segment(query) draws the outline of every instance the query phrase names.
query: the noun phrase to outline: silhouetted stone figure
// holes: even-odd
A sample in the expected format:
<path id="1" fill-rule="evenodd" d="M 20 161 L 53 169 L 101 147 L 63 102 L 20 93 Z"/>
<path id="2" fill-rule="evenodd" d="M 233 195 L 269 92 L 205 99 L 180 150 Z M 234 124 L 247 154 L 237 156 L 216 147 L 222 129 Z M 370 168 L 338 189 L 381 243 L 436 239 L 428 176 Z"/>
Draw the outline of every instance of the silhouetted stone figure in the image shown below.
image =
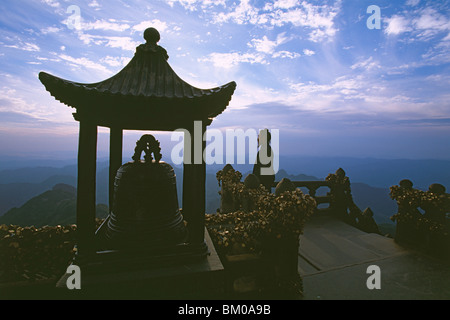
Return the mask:
<path id="1" fill-rule="evenodd" d="M 273 167 L 273 160 L 274 156 L 273 151 L 270 145 L 271 135 L 268 129 L 265 129 L 260 131 L 258 138 L 258 144 L 260 148 L 257 154 L 256 162 L 253 168 L 253 174 L 257 176 L 261 184 L 270 192 L 273 184 L 275 180 L 275 173 Z"/>

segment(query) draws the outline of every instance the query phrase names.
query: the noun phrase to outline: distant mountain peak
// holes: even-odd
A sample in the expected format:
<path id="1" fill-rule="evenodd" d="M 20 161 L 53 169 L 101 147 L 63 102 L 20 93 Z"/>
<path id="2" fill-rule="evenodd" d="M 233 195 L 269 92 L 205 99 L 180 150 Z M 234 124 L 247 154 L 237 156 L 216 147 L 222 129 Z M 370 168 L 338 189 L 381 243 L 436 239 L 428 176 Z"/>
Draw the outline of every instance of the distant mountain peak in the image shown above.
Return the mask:
<path id="1" fill-rule="evenodd" d="M 281 181 L 283 178 L 287 178 L 291 180 L 292 181 L 317 181 L 322 179 L 317 178 L 317 177 L 304 174 L 298 174 L 296 175 L 290 174 L 286 171 L 284 169 L 280 169 L 277 173 L 276 175 L 276 179 L 277 181 Z"/>
<path id="2" fill-rule="evenodd" d="M 69 193 L 75 195 L 76 193 L 76 188 L 70 185 L 62 183 L 60 183 L 53 186 L 52 190 L 57 191 L 61 191 Z"/>

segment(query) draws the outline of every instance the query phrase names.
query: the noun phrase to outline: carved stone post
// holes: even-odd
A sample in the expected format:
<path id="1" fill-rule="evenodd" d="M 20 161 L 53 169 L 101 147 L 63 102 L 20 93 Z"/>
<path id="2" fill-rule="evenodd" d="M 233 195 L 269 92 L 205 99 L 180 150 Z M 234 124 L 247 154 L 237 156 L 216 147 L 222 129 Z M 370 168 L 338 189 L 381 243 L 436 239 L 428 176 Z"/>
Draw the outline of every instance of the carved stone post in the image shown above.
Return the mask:
<path id="1" fill-rule="evenodd" d="M 302 280 L 298 270 L 299 237 L 292 234 L 286 233 L 280 237 L 272 236 L 266 239 L 265 239 L 263 255 L 267 264 L 271 267 L 275 282 L 275 289 L 284 288 L 284 290 L 295 290 L 295 292 L 302 291 Z M 277 185 L 275 189 L 275 196 L 280 196 L 283 192 L 290 191 L 294 191 L 296 188 L 294 184 L 287 178 L 283 178 Z M 291 294 L 294 292 L 280 292 L 280 294 Z"/>
<path id="2" fill-rule="evenodd" d="M 331 182 L 331 196 L 330 207 L 333 213 L 340 219 L 352 225 L 356 225 L 356 217 L 361 214 L 359 208 L 354 204 L 351 192 L 350 181 L 345 172 L 342 168 L 339 168 L 335 174 L 331 174 L 325 179 Z M 350 215 L 348 210 L 350 209 Z"/>
<path id="3" fill-rule="evenodd" d="M 232 193 L 229 189 L 227 183 L 227 182 L 222 180 L 221 187 L 220 195 L 221 195 L 220 209 L 220 213 L 224 214 L 227 213 L 234 212 L 235 210 L 235 205 L 234 198 Z M 225 174 L 231 170 L 235 171 L 234 170 L 233 168 L 230 164 L 226 164 L 222 170 L 222 173 Z"/>
<path id="4" fill-rule="evenodd" d="M 434 184 L 430 185 L 427 193 L 430 197 L 420 207 L 425 210 L 424 218 L 427 229 L 425 232 L 426 236 L 426 247 L 428 251 L 437 255 L 440 256 L 450 257 L 450 238 L 448 234 L 449 230 L 446 224 L 446 213 L 450 211 L 450 206 L 448 194 L 446 194 L 446 189 L 442 184 Z"/>
<path id="5" fill-rule="evenodd" d="M 363 231 L 369 233 L 374 233 L 381 234 L 377 225 L 373 217 L 373 213 L 371 209 L 370 208 L 366 208 L 363 213 L 359 216 L 358 221 L 358 228 Z"/>
<path id="6" fill-rule="evenodd" d="M 243 197 L 241 200 L 242 208 L 243 211 L 247 213 L 257 209 L 256 200 L 258 200 L 251 196 L 252 189 L 253 190 L 255 190 L 259 188 L 260 184 L 260 182 L 257 176 L 253 174 L 248 174 L 244 181 L 244 185 L 247 192 Z"/>
<path id="7" fill-rule="evenodd" d="M 413 201 L 415 189 L 413 189 L 413 184 L 409 179 L 405 179 L 399 182 L 399 192 L 401 192 L 402 196 L 396 198 L 398 207 L 395 241 L 399 243 L 415 245 L 416 246 L 423 242 L 423 233 L 418 226 L 417 221 L 421 216 L 421 214 L 417 208 L 420 204 L 417 200 Z"/>

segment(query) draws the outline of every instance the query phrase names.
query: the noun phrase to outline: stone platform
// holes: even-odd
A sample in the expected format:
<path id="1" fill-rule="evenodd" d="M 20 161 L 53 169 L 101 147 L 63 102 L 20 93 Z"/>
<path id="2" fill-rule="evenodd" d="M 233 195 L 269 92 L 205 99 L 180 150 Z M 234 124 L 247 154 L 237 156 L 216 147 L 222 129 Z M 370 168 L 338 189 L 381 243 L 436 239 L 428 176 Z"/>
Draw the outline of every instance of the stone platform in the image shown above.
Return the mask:
<path id="1" fill-rule="evenodd" d="M 375 299 L 379 300 L 450 299 L 450 265 L 425 254 L 399 245 L 393 239 L 376 234 L 365 233 L 328 215 L 316 215 L 306 224 L 304 233 L 300 238 L 299 263 L 299 271 L 303 278 L 304 294 L 304 300 L 314 300 L 318 299 L 331 300 L 370 300 Z M 367 268 L 373 264 L 380 268 L 381 289 L 368 289 L 366 283 L 371 274 L 367 274 Z"/>
<path id="2" fill-rule="evenodd" d="M 165 265 L 161 267 L 146 267 L 118 272 L 108 272 L 91 274 L 81 273 L 81 290 L 68 290 L 66 285 L 68 274 L 63 275 L 56 286 L 64 299 L 113 299 L 154 300 L 169 299 L 173 300 L 184 299 L 212 299 L 222 294 L 225 279 L 223 266 L 215 250 L 208 233 L 205 231 L 205 240 L 210 252 L 206 258 L 199 261 L 169 265 Z"/>

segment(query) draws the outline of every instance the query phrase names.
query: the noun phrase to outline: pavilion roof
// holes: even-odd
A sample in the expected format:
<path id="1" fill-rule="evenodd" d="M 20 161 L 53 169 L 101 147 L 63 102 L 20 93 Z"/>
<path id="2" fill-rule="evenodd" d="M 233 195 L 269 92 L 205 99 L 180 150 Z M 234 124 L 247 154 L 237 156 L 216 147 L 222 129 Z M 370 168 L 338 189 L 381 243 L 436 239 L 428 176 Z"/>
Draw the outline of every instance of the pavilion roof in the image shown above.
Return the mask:
<path id="1" fill-rule="evenodd" d="M 171 67 L 168 62 L 168 56 L 166 50 L 155 43 L 149 43 L 138 45 L 134 56 L 131 60 L 120 72 L 106 80 L 95 83 L 80 83 L 66 80 L 44 72 L 39 73 L 39 79 L 54 98 L 71 107 L 76 108 L 75 119 L 80 120 L 84 118 L 94 121 L 101 125 L 109 127 L 116 125 L 126 129 L 172 130 L 183 127 L 193 120 L 209 120 L 208 124 L 218 115 L 226 109 L 236 88 L 234 81 L 218 87 L 207 89 L 196 88 L 180 78 Z"/>

